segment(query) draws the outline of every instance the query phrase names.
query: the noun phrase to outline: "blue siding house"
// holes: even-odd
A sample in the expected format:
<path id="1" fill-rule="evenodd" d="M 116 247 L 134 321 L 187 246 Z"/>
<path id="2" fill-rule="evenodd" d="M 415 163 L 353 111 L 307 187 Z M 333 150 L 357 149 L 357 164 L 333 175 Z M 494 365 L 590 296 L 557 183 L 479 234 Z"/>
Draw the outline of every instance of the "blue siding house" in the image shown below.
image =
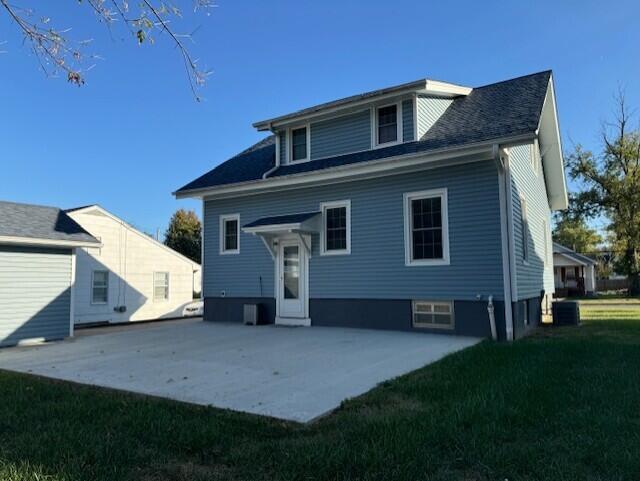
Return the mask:
<path id="1" fill-rule="evenodd" d="M 255 123 L 254 127 L 271 135 L 176 191 L 177 198 L 200 198 L 203 203 L 203 292 L 206 321 L 242 322 L 244 304 L 259 304 L 262 320 L 284 325 L 333 326 L 437 332 L 512 340 L 539 323 L 554 289 L 550 218 L 552 211 L 567 208 L 567 196 L 552 74 L 548 71 L 474 88 L 426 79 L 341 99 Z"/>

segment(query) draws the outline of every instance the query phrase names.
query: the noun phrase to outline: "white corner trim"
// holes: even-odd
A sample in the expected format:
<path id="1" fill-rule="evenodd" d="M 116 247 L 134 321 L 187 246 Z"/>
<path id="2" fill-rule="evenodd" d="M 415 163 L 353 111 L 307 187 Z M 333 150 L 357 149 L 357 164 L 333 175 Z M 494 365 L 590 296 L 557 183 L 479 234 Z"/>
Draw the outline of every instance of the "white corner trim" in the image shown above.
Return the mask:
<path id="1" fill-rule="evenodd" d="M 224 214 L 219 216 L 219 255 L 232 255 L 240 253 L 240 235 L 241 231 L 240 226 L 240 213 L 234 214 Z M 225 221 L 237 220 L 236 226 L 237 232 L 237 248 L 232 250 L 227 250 L 224 248 L 225 242 Z"/>
<path id="2" fill-rule="evenodd" d="M 418 95 L 414 94 L 412 98 L 413 106 L 413 131 L 414 141 L 418 141 Z"/>
<path id="3" fill-rule="evenodd" d="M 403 194 L 403 205 L 405 253 L 405 266 L 441 266 L 450 264 L 449 243 L 448 218 L 448 188 L 442 188 L 408 193 Z M 416 199 L 435 198 L 440 196 L 441 201 L 443 257 L 440 259 L 427 259 L 413 260 L 412 228 L 411 201 Z"/>
<path id="4" fill-rule="evenodd" d="M 348 198 L 347 200 L 324 202 L 320 204 L 320 210 L 322 219 L 321 222 L 320 245 L 320 256 L 339 255 L 349 255 L 351 252 L 351 202 Z M 326 209 L 339 208 L 344 206 L 346 209 L 346 249 L 336 250 L 326 250 Z"/>
<path id="5" fill-rule="evenodd" d="M 70 326 L 69 333 L 70 337 L 74 337 L 75 313 L 75 301 L 76 279 L 76 248 L 72 249 L 71 262 L 71 268 L 70 291 Z"/>

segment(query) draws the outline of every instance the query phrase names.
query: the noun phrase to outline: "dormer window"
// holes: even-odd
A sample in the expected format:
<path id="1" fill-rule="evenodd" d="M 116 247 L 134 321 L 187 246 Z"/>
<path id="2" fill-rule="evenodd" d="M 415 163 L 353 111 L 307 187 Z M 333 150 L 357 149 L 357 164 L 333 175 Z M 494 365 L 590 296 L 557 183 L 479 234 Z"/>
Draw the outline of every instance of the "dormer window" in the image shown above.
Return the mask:
<path id="1" fill-rule="evenodd" d="M 304 127 L 291 129 L 290 134 L 290 144 L 291 160 L 292 162 L 308 160 L 308 130 L 306 126 Z"/>
<path id="2" fill-rule="evenodd" d="M 398 114 L 399 110 L 397 104 L 393 104 L 376 108 L 376 144 L 378 145 L 394 143 L 398 142 L 400 136 L 399 129 L 400 122 L 399 124 Z"/>

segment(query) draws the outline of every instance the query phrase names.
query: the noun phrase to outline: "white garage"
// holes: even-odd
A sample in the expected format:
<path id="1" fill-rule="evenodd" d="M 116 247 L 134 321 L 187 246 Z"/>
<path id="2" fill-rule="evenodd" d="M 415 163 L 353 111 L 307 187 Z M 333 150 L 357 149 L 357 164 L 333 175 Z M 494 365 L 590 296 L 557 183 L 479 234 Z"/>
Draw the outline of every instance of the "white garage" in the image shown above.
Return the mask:
<path id="1" fill-rule="evenodd" d="M 65 213 L 57 208 L 0 201 L 0 346 L 5 346 L 65 338 L 73 334 L 73 307 L 75 268 L 75 251 L 76 247 L 99 246 L 100 242 L 94 238 Z"/>

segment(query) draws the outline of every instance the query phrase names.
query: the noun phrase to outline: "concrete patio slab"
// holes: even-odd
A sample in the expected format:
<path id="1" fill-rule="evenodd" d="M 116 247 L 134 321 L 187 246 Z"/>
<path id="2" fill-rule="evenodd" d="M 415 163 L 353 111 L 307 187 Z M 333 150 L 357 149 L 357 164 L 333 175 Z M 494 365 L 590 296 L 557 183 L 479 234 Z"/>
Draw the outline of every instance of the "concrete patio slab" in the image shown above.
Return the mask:
<path id="1" fill-rule="evenodd" d="M 0 368 L 93 385 L 164 397 L 176 400 L 252 413 L 301 422 L 308 422 L 338 407 L 343 400 L 363 394 L 381 382 L 402 375 L 476 343 L 479 339 L 442 335 L 322 327 L 292 328 L 209 323 L 191 320 L 172 323 L 150 324 L 132 329 L 103 329 L 62 342 L 37 346 L 0 349 Z"/>

